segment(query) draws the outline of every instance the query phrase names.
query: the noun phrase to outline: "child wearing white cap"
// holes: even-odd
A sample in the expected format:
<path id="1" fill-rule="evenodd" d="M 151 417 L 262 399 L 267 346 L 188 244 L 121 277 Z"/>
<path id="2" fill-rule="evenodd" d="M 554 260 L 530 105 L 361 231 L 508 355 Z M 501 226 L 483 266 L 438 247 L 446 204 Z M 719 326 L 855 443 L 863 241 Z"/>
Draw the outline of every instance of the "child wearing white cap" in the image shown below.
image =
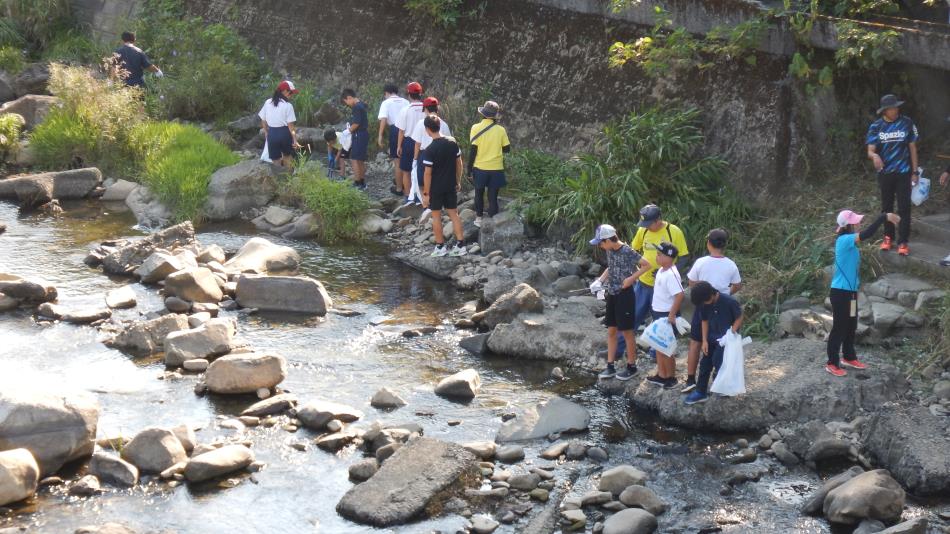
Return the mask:
<path id="1" fill-rule="evenodd" d="M 859 243 L 872 238 L 880 226 L 886 221 L 894 225 L 898 224 L 901 218 L 893 213 L 882 214 L 859 234 L 858 229 L 864 216 L 849 210 L 842 210 L 837 217 L 837 237 L 835 243 L 835 254 L 834 275 L 831 282 L 830 297 L 833 319 L 833 326 L 828 338 L 826 371 L 837 377 L 842 377 L 847 374 L 841 365 L 861 370 L 866 369 L 866 365 L 858 360 L 854 345 L 858 320 L 857 297 L 860 281 L 859 276 L 860 258 Z"/>

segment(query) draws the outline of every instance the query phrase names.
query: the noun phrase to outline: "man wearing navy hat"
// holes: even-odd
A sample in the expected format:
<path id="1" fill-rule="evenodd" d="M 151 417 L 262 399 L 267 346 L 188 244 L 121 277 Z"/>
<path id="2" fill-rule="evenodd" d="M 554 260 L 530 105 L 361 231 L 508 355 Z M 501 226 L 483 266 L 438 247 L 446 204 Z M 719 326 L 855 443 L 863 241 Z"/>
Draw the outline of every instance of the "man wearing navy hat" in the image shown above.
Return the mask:
<path id="1" fill-rule="evenodd" d="M 916 143 L 919 137 L 917 127 L 911 119 L 901 114 L 899 108 L 904 102 L 899 100 L 895 95 L 885 95 L 881 100 L 877 112 L 880 117 L 870 125 L 867 134 L 867 154 L 878 174 L 878 182 L 881 193 L 882 212 L 887 213 L 894 212 L 895 196 L 897 204 L 897 213 L 901 219 L 896 232 L 896 242 L 899 254 L 903 256 L 909 255 L 909 244 L 911 213 L 911 193 L 918 180 L 918 157 Z M 885 236 L 880 248 L 883 252 L 891 250 L 895 240 L 895 225 L 888 222 L 885 226 Z"/>

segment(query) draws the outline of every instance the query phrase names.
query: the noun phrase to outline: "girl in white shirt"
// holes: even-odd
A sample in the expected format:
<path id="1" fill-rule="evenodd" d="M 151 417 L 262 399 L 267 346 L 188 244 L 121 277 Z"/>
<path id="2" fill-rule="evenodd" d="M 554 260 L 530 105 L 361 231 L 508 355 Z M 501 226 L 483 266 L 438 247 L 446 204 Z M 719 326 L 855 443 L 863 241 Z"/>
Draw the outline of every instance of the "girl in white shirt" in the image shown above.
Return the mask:
<path id="1" fill-rule="evenodd" d="M 296 120 L 295 113 L 289 98 L 299 93 L 292 82 L 285 80 L 278 85 L 272 97 L 265 102 L 259 113 L 262 123 L 269 158 L 284 167 L 291 168 L 293 161 L 293 155 L 300 146 L 297 141 L 295 125 Z"/>

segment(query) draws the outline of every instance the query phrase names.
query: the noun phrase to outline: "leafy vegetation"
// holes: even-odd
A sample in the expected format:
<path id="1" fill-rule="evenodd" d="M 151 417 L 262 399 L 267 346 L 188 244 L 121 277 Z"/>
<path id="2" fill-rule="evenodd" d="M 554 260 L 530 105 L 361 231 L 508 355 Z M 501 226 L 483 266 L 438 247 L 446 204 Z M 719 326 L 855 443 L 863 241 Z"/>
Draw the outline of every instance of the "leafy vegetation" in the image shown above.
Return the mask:
<path id="1" fill-rule="evenodd" d="M 95 65 L 111 54 L 109 47 L 95 41 L 83 32 L 71 28 L 57 33 L 50 39 L 42 53 L 43 61 L 77 64 Z"/>
<path id="2" fill-rule="evenodd" d="M 71 12 L 69 0 L 0 0 L 0 11 L 3 15 L 0 24 L 0 43 L 26 46 L 34 50 L 42 50 L 46 43 L 50 42 L 58 31 L 68 26 L 71 21 Z"/>
<path id="3" fill-rule="evenodd" d="M 3 70 L 10 74 L 15 75 L 21 72 L 25 65 L 25 56 L 23 50 L 15 46 L 5 45 L 7 46 L 0 46 L 0 70 Z"/>
<path id="4" fill-rule="evenodd" d="M 453 26 L 463 15 L 462 6 L 464 0 L 405 0 L 405 7 L 409 10 L 431 18 L 444 26 Z"/>
<path id="5" fill-rule="evenodd" d="M 338 242 L 359 237 L 362 233 L 360 228 L 362 215 L 369 207 L 369 200 L 364 194 L 352 187 L 345 181 L 335 181 L 328 178 L 322 165 L 307 165 L 299 170 L 291 179 L 287 185 L 287 194 L 298 199 L 317 218 L 316 229 L 318 238 L 325 242 Z"/>
<path id="6" fill-rule="evenodd" d="M 23 119 L 20 115 L 14 114 L 5 114 L 0 116 L 0 161 L 5 161 L 8 155 L 12 153 L 17 147 L 17 142 L 24 123 Z"/>

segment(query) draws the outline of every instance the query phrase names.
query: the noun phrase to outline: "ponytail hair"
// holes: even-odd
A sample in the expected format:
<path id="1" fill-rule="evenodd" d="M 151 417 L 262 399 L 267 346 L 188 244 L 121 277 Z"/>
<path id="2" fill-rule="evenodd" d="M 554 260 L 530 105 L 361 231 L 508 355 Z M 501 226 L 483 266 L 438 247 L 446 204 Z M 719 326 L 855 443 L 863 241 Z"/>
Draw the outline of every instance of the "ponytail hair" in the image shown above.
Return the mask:
<path id="1" fill-rule="evenodd" d="M 281 100 L 282 101 L 289 102 L 289 100 L 283 95 L 281 90 L 277 89 L 273 94 L 271 101 L 274 107 L 278 107 Z"/>

